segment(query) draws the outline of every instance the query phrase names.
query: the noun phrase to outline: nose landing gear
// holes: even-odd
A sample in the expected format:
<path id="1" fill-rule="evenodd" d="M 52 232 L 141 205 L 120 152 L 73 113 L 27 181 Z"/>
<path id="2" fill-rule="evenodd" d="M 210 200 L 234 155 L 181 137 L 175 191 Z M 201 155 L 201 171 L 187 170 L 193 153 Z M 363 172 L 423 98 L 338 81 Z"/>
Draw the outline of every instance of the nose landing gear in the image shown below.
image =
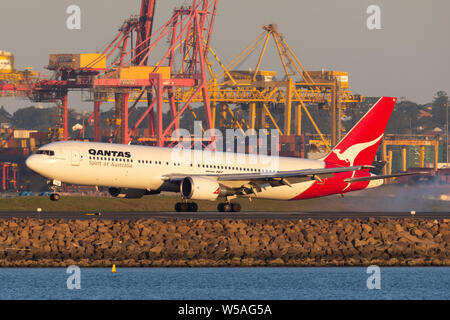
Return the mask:
<path id="1" fill-rule="evenodd" d="M 48 180 L 47 183 L 51 192 L 50 196 L 50 200 L 53 201 L 59 201 L 61 196 L 60 195 L 57 191 L 59 186 L 60 188 L 62 184 L 60 181 L 54 180 Z"/>
<path id="2" fill-rule="evenodd" d="M 50 196 L 50 200 L 53 201 L 59 201 L 60 197 L 61 196 L 57 193 L 52 193 Z"/>

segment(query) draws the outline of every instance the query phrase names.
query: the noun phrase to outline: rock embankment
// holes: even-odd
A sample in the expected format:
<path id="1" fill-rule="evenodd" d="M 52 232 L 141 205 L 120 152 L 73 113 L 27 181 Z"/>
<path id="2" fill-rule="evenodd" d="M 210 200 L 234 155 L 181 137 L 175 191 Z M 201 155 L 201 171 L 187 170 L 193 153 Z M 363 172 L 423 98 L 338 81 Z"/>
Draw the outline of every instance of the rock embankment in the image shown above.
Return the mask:
<path id="1" fill-rule="evenodd" d="M 344 219 L 322 220 L 308 219 L 291 221 L 287 220 L 180 220 L 158 220 L 150 219 L 114 221 L 110 220 L 16 219 L 0 220 L 0 267 L 63 267 L 74 264 L 80 266 L 108 267 L 114 264 L 121 266 L 307 266 L 350 266 L 375 264 L 380 266 L 407 265 L 423 265 L 450 266 L 450 220 L 400 219 Z"/>

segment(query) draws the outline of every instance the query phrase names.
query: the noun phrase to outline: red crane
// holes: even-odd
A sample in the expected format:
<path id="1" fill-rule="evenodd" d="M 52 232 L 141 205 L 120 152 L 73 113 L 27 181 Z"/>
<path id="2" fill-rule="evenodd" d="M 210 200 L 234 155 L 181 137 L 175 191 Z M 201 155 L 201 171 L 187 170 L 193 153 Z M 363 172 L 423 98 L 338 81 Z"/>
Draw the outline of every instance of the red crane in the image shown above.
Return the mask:
<path id="1" fill-rule="evenodd" d="M 118 62 L 119 67 L 124 66 L 124 60 L 127 55 L 126 46 L 130 41 L 132 59 L 130 64 L 141 66 L 146 66 L 148 62 L 148 54 L 150 47 L 150 41 L 152 34 L 154 14 L 155 14 L 156 0 L 142 0 L 140 13 L 139 17 L 133 17 L 127 20 L 119 31 L 120 32 L 109 46 L 105 49 L 104 53 L 108 59 L 116 50 L 120 50 L 120 59 Z M 121 95 L 117 97 L 116 103 L 120 105 L 115 109 L 119 109 L 118 115 L 122 119 L 120 133 L 124 136 L 122 141 L 126 141 L 130 138 L 125 134 L 128 130 L 128 96 Z M 93 115 L 94 121 L 94 141 L 100 141 L 100 107 L 102 103 L 101 99 L 96 99 L 94 93 L 94 112 L 89 121 Z M 137 34 L 135 43 L 129 38 L 133 39 L 133 33 Z M 149 126 L 153 127 L 153 118 L 149 122 Z M 148 96 L 148 103 L 151 104 L 151 97 Z M 116 60 L 114 64 L 118 64 Z M 125 111 L 125 104 L 127 108 Z"/>
<path id="2" fill-rule="evenodd" d="M 150 45 L 150 39 L 152 34 L 154 13 L 155 13 L 155 8 L 156 0 L 143 0 L 141 4 L 141 9 L 140 13 L 139 22 L 137 26 L 136 53 L 137 59 L 136 57 L 135 64 L 138 65 L 147 65 L 148 59 L 148 55 L 147 55 Z"/>
<path id="3" fill-rule="evenodd" d="M 131 139 L 131 131 L 128 127 L 128 117 L 146 90 L 148 103 L 147 109 L 136 123 L 133 129 L 137 128 L 147 116 L 149 123 L 150 135 L 154 137 L 157 145 L 162 146 L 167 142 L 173 129 L 177 127 L 179 118 L 190 105 L 195 97 L 201 93 L 204 106 L 204 113 L 207 124 L 207 129 L 213 129 L 212 116 L 207 84 L 206 69 L 206 55 L 208 51 L 218 0 L 193 0 L 192 5 L 175 9 L 171 19 L 153 33 L 149 33 L 146 39 L 141 38 L 139 43 L 128 51 L 126 49 L 131 33 L 138 24 L 138 20 L 148 24 L 148 19 L 140 19 L 132 18 L 126 21 L 119 34 L 104 52 L 107 58 L 111 57 L 114 52 L 118 52 L 118 58 L 110 64 L 111 69 L 118 68 L 128 65 L 138 65 L 142 66 L 147 62 L 150 54 L 154 60 L 156 55 L 152 55 L 157 45 L 169 43 L 170 47 L 157 62 L 152 72 L 148 74 L 148 78 L 123 81 L 119 78 L 111 78 L 106 75 L 94 81 L 94 91 L 100 92 L 107 89 L 115 89 L 116 113 L 121 120 L 118 130 L 119 142 L 128 143 Z M 177 107 L 174 97 L 175 88 L 189 88 L 193 93 L 181 108 Z M 163 94 L 168 97 L 172 118 L 169 125 L 164 128 L 163 121 Z M 138 90 L 145 87 L 132 107 L 128 108 L 129 93 L 125 90 Z M 141 11 L 146 13 L 147 17 L 154 16 L 148 14 L 154 7 L 154 2 L 143 3 Z M 169 67 L 171 74 L 169 78 L 164 78 L 163 73 L 158 71 L 163 67 Z M 149 25 L 140 28 L 148 30 Z"/>

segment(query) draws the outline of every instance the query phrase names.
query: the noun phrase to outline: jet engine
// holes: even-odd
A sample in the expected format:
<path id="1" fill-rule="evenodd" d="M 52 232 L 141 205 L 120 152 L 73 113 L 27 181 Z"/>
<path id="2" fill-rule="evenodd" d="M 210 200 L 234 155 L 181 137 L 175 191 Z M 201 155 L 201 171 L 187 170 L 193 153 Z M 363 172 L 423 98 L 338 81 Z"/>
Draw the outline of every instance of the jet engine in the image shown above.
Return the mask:
<path id="1" fill-rule="evenodd" d="M 146 190 L 142 189 L 119 188 L 117 188 L 111 187 L 108 190 L 111 196 L 119 198 L 121 198 L 138 199 L 143 197 L 147 192 Z"/>
<path id="2" fill-rule="evenodd" d="M 182 180 L 180 187 L 180 191 L 184 198 L 188 199 L 197 200 L 209 200 L 213 201 L 217 199 L 219 195 L 223 195 L 222 188 L 225 188 L 222 186 L 220 186 L 218 182 L 211 179 L 200 177 L 187 177 Z"/>

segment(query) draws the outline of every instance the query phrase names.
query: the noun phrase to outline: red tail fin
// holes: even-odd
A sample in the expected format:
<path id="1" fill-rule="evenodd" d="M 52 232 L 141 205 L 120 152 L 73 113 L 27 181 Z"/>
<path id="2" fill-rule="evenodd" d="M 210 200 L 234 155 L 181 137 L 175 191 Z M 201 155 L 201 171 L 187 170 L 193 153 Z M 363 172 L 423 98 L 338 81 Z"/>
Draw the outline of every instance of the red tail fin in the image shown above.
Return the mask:
<path id="1" fill-rule="evenodd" d="M 390 97 L 382 97 L 362 118 L 346 135 L 323 160 L 326 162 L 344 166 L 368 165 L 372 164 L 377 150 L 389 120 L 397 99 Z"/>

